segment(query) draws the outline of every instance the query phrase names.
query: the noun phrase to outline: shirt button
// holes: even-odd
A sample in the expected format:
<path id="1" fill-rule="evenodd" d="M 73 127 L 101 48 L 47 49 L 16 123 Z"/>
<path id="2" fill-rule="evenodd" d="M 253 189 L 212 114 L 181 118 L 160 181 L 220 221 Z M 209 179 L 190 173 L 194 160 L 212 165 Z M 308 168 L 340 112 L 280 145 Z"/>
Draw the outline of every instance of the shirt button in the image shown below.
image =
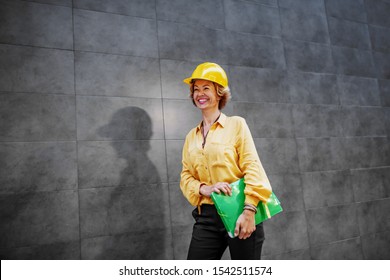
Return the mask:
<path id="1" fill-rule="evenodd" d="M 206 169 L 208 169 L 207 165 L 205 168 Z"/>

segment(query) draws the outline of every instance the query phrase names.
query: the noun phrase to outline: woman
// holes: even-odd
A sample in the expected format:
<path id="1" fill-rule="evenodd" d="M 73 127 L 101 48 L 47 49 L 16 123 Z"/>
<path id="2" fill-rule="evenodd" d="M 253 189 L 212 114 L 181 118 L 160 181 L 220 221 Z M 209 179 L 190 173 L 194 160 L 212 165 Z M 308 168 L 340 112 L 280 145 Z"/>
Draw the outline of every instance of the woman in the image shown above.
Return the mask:
<path id="1" fill-rule="evenodd" d="M 208 62 L 199 64 L 191 76 L 183 81 L 189 85 L 193 104 L 202 111 L 202 120 L 200 124 L 189 132 L 184 143 L 180 186 L 184 195 L 193 206 L 198 206 L 192 213 L 195 220 L 192 237 L 188 254 L 188 259 L 220 259 L 228 245 L 232 259 L 260 259 L 262 246 L 264 239 L 264 233 L 262 224 L 255 226 L 254 216 L 257 204 L 261 201 L 266 201 L 271 193 L 271 186 L 260 161 L 249 129 L 244 119 L 236 116 L 228 117 L 221 112 L 230 97 L 230 93 L 226 73 L 218 64 Z M 227 233 L 210 196 L 212 192 L 221 193 L 231 195 L 231 189 L 229 184 L 244 177 L 246 183 L 245 192 L 245 204 L 243 212 L 237 221 L 235 231 L 236 238 L 230 238 Z"/>

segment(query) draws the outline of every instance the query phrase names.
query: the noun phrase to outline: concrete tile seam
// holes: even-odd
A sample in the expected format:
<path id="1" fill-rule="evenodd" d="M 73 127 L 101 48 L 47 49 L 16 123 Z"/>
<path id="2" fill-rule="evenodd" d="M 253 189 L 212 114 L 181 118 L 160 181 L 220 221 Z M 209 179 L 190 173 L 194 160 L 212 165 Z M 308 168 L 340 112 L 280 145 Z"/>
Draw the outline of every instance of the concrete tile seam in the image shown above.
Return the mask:
<path id="1" fill-rule="evenodd" d="M 66 189 L 52 190 L 44 190 L 28 191 L 10 192 L 0 192 L 0 196 L 17 196 L 21 195 L 21 196 L 29 194 L 47 194 L 51 193 L 76 192 L 78 193 L 80 189 L 74 188 L 68 188 L 70 189 L 64 188 Z"/>
<path id="2" fill-rule="evenodd" d="M 358 236 L 346 238 L 347 239 L 342 239 L 334 241 L 323 243 L 322 244 L 322 245 L 317 245 L 321 243 L 314 244 L 314 246 L 310 246 L 310 248 L 314 248 L 323 247 L 323 245 L 329 245 L 337 244 L 342 243 L 347 241 L 356 240 L 360 240 L 360 237 L 363 235 L 358 235 Z"/>
<path id="3" fill-rule="evenodd" d="M 246 3 L 255 5 L 259 6 L 263 6 L 275 8 L 279 7 L 276 5 L 278 4 L 274 5 L 264 3 L 260 3 L 251 1 L 241 0 L 234 0 L 237 2 L 244 2 Z"/>
<path id="4" fill-rule="evenodd" d="M 368 135 L 365 135 L 361 136 L 328 136 L 310 137 L 297 137 L 294 139 L 346 139 L 359 138 L 357 139 L 366 138 L 387 138 L 389 137 L 384 135 L 374 136 Z"/>
<path id="5" fill-rule="evenodd" d="M 41 46 L 30 45 L 24 44 L 20 44 L 4 43 L 0 42 L 0 46 L 9 46 L 24 47 L 33 48 L 42 49 L 51 50 L 66 51 L 71 52 L 75 51 L 73 49 L 57 48 Z"/>
<path id="6" fill-rule="evenodd" d="M 50 140 L 44 141 L 46 140 L 41 140 L 23 141 L 0 141 L 0 143 L 32 143 L 75 143 L 77 142 L 76 138 L 75 140 Z"/>
<path id="7" fill-rule="evenodd" d="M 75 93 L 71 93 L 55 92 L 45 92 L 39 91 L 33 92 L 35 91 L 30 92 L 26 91 L 0 91 L 0 95 L 15 94 L 27 94 L 42 95 L 46 95 L 50 96 L 54 95 L 65 96 L 71 96 L 75 95 Z"/>
<path id="8" fill-rule="evenodd" d="M 260 34 L 243 32 L 234 31 L 227 29 L 210 28 L 210 27 L 202 25 L 200 25 L 202 28 L 211 30 L 220 31 L 225 31 L 226 33 L 241 34 L 248 35 L 252 35 L 256 37 L 270 38 L 273 39 L 280 39 L 283 37 L 277 37 L 268 35 L 264 35 Z M 164 22 L 173 23 L 186 26 L 193 27 L 193 25 L 192 24 L 175 21 L 165 20 L 157 20 L 157 22 Z M 224 63 L 222 64 L 226 65 L 228 64 Z M 177 59 L 171 59 L 174 60 L 179 60 Z M 188 61 L 187 59 L 186 61 Z"/>
<path id="9" fill-rule="evenodd" d="M 18 0 L 20 1 L 18 2 L 29 3 L 30 3 L 34 5 L 36 4 L 38 5 L 53 6 L 57 6 L 61 7 L 72 8 L 72 6 L 63 5 L 59 4 L 51 3 L 44 3 L 33 1 Z"/>
<path id="10" fill-rule="evenodd" d="M 100 10 L 96 10 L 83 8 L 77 8 L 73 7 L 73 11 L 72 12 L 76 11 L 74 10 L 87 11 L 96 13 L 109 14 L 121 16 L 135 18 L 150 20 L 156 21 L 157 20 L 156 18 L 152 18 L 137 16 L 125 14 L 112 12 L 104 11 Z"/>
<path id="11" fill-rule="evenodd" d="M 362 202 L 354 202 L 346 204 L 337 204 L 324 206 L 318 207 L 305 208 L 303 211 L 308 212 L 327 209 L 345 207 L 356 207 L 361 204 L 369 202 L 374 202 L 379 201 L 390 200 L 390 196 L 389 198 L 386 198 L 373 200 Z"/>

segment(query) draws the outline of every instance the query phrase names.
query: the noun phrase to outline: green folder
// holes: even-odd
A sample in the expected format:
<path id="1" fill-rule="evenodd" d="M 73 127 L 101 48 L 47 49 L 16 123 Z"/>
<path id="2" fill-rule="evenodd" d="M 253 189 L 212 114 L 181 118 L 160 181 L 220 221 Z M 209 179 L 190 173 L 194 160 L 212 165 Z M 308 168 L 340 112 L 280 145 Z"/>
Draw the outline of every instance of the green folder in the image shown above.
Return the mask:
<path id="1" fill-rule="evenodd" d="M 230 184 L 232 191 L 232 196 L 225 195 L 222 191 L 220 194 L 214 192 L 210 195 L 230 237 L 234 239 L 234 232 L 236 224 L 238 217 L 242 214 L 244 205 L 245 197 L 244 191 L 245 187 L 244 178 Z M 273 191 L 267 203 L 260 202 L 257 206 L 257 212 L 255 215 L 255 223 L 256 225 L 270 218 L 283 210 L 279 201 Z"/>

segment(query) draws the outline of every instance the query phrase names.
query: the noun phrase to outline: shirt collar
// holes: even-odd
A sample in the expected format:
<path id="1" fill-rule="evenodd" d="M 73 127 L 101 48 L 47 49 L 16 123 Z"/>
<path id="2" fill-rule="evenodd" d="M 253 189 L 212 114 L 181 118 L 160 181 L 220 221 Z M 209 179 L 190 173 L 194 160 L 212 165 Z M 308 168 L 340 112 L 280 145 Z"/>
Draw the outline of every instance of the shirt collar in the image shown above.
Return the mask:
<path id="1" fill-rule="evenodd" d="M 221 125 L 221 127 L 225 127 L 227 116 L 221 112 L 220 116 L 216 122 L 217 123 Z M 196 133 L 197 132 L 201 130 L 202 120 L 198 125 L 196 129 Z"/>

